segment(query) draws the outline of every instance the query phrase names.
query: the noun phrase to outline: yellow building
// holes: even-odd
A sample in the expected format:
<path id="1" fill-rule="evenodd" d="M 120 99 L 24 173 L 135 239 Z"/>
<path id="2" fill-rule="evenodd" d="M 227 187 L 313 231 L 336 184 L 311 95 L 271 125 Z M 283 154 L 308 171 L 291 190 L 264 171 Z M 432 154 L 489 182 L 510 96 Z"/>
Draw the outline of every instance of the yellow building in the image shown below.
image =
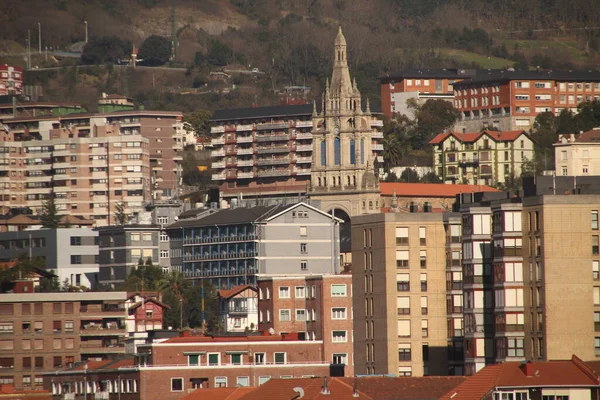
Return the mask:
<path id="1" fill-rule="evenodd" d="M 600 174 L 600 128 L 595 128 L 577 135 L 560 135 L 558 143 L 554 143 L 555 149 L 555 166 L 556 174 L 562 176 L 592 176 Z"/>

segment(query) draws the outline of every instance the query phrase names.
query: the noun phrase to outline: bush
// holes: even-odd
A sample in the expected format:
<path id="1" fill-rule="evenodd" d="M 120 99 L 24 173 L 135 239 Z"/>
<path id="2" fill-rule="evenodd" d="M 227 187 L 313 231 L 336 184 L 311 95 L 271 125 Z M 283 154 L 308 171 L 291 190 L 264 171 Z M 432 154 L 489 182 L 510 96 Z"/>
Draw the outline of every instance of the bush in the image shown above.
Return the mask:
<path id="1" fill-rule="evenodd" d="M 132 50 L 132 44 L 129 40 L 125 40 L 115 36 L 109 37 L 95 37 L 91 38 L 84 48 L 81 57 L 82 64 L 103 64 L 108 63 L 112 64 L 118 62 L 119 59 L 129 57 Z"/>
<path id="2" fill-rule="evenodd" d="M 169 61 L 171 54 L 171 43 L 167 38 L 156 35 L 152 35 L 145 40 L 141 46 L 139 52 L 138 57 L 143 60 L 142 65 L 156 66 L 163 65 Z"/>
<path id="3" fill-rule="evenodd" d="M 201 87 L 206 85 L 207 82 L 206 81 L 204 77 L 198 75 L 194 78 L 192 86 L 195 88 Z"/>

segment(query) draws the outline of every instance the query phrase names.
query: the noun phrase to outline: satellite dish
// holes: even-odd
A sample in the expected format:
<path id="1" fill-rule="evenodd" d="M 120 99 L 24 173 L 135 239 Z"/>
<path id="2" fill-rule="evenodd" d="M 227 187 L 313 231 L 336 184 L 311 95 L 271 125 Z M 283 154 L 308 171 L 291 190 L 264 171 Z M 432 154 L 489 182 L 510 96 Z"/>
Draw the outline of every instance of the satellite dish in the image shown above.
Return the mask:
<path id="1" fill-rule="evenodd" d="M 273 328 L 271 326 L 268 331 L 270 335 L 274 335 L 275 332 Z"/>
<path id="2" fill-rule="evenodd" d="M 179 219 L 178 215 L 177 217 L 176 215 L 174 218 L 175 221 L 178 221 Z"/>

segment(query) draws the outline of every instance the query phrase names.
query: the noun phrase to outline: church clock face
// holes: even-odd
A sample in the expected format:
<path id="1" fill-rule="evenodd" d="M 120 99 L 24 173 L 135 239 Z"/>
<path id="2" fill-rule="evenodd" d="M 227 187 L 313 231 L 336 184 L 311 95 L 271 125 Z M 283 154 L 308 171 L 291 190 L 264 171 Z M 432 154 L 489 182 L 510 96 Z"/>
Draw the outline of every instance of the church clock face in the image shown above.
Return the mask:
<path id="1" fill-rule="evenodd" d="M 333 132 L 335 136 L 339 135 L 340 127 L 340 122 L 338 118 L 337 117 L 334 121 L 334 128 Z"/>

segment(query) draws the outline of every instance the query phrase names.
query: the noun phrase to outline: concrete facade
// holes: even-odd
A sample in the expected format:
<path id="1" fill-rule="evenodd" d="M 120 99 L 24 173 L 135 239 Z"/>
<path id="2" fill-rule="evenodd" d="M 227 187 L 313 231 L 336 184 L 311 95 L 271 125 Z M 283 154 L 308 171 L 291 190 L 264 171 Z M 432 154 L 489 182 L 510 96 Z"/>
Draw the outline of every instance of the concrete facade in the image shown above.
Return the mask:
<path id="1" fill-rule="evenodd" d="M 353 301 L 355 312 L 355 373 L 360 374 L 389 374 L 405 376 L 444 375 L 448 373 L 448 346 L 446 300 L 446 235 L 442 213 L 388 213 L 369 216 L 360 216 L 352 219 Z"/>
<path id="2" fill-rule="evenodd" d="M 600 175 L 600 142 L 597 141 L 600 137 L 600 128 L 594 128 L 592 130 L 575 135 L 559 135 L 558 142 L 554 144 L 555 154 L 555 170 L 556 175 L 565 176 L 591 176 Z"/>
<path id="3" fill-rule="evenodd" d="M 98 253 L 98 232 L 88 228 L 60 228 L 56 229 L 41 229 L 17 232 L 6 232 L 0 233 L 0 262 L 9 261 L 23 256 L 44 257 L 47 270 L 58 276 L 60 284 L 66 282 L 72 286 L 92 288 L 98 283 L 99 266 Z"/>

